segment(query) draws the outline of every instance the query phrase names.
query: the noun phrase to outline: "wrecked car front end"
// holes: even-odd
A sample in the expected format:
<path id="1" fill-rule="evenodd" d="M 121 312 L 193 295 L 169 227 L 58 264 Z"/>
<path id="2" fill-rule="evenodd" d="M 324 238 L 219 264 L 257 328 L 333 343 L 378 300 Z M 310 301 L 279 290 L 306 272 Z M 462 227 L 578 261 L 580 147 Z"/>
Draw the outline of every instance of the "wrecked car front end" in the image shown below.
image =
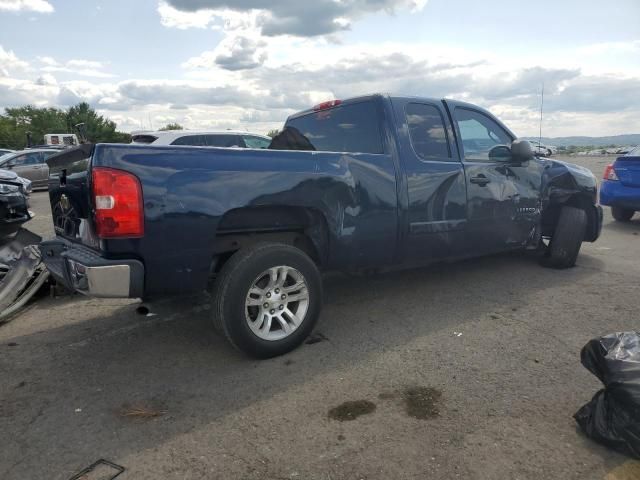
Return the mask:
<path id="1" fill-rule="evenodd" d="M 16 233 L 20 229 L 21 225 L 33 217 L 29 210 L 28 196 L 31 191 L 31 183 L 28 179 L 23 179 L 13 172 L 4 170 L 0 170 L 0 239 Z"/>

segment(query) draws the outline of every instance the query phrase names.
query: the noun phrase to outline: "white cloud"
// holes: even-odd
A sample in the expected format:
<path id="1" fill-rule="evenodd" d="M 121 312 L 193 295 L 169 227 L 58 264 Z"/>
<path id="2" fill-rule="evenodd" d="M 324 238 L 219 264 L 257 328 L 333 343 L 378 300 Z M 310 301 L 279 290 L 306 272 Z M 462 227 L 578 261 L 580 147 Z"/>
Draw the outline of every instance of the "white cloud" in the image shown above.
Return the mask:
<path id="1" fill-rule="evenodd" d="M 40 56 L 36 58 L 43 66 L 39 68 L 43 72 L 53 72 L 70 74 L 83 77 L 104 78 L 112 78 L 116 75 L 103 71 L 105 64 L 97 61 L 82 59 L 72 59 L 65 62 L 61 62 L 49 56 Z"/>
<path id="2" fill-rule="evenodd" d="M 54 7 L 47 0 L 0 0 L 0 10 L 13 12 L 28 11 L 40 13 L 51 13 L 54 11 Z"/>
<path id="3" fill-rule="evenodd" d="M 203 10 L 196 12 L 187 12 L 181 11 L 162 1 L 159 3 L 158 12 L 160 14 L 162 26 L 181 29 L 196 28 L 206 28 L 219 16 L 212 10 Z"/>
<path id="4" fill-rule="evenodd" d="M 73 59 L 68 61 L 66 65 L 70 68 L 79 68 L 100 69 L 104 68 L 104 64 L 101 62 L 88 60 L 78 59 Z"/>
<path id="5" fill-rule="evenodd" d="M 189 59 L 182 66 L 188 69 L 206 68 L 210 69 L 217 66 L 230 71 L 250 69 L 261 66 L 267 58 L 267 43 L 263 40 L 241 35 L 235 35 L 231 34 L 224 38 L 217 46 L 214 50 L 205 52 L 198 56 Z"/>
<path id="6" fill-rule="evenodd" d="M 304 37 L 327 35 L 348 29 L 352 22 L 366 15 L 382 11 L 391 13 L 398 9 L 413 11 L 421 10 L 427 4 L 427 0 L 350 0 L 346 1 L 336 0 L 315 0 L 311 2 L 296 0 L 282 0 L 275 2 L 266 2 L 262 0 L 244 0 L 240 2 L 229 0 L 164 0 L 159 3 L 158 10 L 163 25 L 178 28 L 204 28 L 218 24 L 223 19 L 225 30 L 235 27 L 226 23 L 230 17 L 241 23 L 251 23 L 251 26 L 245 24 L 244 29 L 258 28 L 264 36 L 290 35 Z"/>
<path id="7" fill-rule="evenodd" d="M 47 85 L 54 86 L 58 83 L 55 77 L 49 73 L 45 73 L 39 77 L 38 78 L 35 83 L 38 85 Z"/>
<path id="8" fill-rule="evenodd" d="M 28 62 L 22 60 L 17 57 L 14 52 L 10 50 L 5 50 L 0 44 L 0 76 L 9 76 L 12 71 L 21 70 L 27 69 L 29 65 Z"/>
<path id="9" fill-rule="evenodd" d="M 621 54 L 640 53 L 640 39 L 626 42 L 618 41 L 620 42 L 604 42 L 587 45 L 578 49 L 579 53 L 590 55 L 613 54 L 623 53 Z"/>

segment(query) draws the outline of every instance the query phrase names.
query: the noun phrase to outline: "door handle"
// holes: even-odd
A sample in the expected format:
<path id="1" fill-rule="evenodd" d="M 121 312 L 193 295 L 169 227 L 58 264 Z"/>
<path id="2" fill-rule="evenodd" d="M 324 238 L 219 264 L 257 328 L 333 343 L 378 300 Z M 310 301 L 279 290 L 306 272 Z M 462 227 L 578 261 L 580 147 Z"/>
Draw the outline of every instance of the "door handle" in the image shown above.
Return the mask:
<path id="1" fill-rule="evenodd" d="M 470 178 L 470 182 L 477 185 L 484 186 L 491 182 L 491 180 L 483 175 L 477 175 L 479 176 L 472 177 Z"/>

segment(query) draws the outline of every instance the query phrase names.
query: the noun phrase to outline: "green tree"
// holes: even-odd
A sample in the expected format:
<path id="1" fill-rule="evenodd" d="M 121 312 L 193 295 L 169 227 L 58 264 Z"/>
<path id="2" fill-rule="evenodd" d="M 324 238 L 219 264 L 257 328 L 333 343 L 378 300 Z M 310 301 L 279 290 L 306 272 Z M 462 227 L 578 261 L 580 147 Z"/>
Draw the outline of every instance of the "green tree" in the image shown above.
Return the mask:
<path id="1" fill-rule="evenodd" d="M 273 138 L 280 133 L 280 130 L 276 129 L 272 129 L 274 130 L 270 130 L 267 134 L 267 136 Z"/>
<path id="2" fill-rule="evenodd" d="M 117 143 L 129 143 L 130 135 L 117 131 L 115 122 L 105 118 L 97 113 L 89 104 L 83 102 L 66 110 L 55 108 L 41 108 L 30 105 L 6 109 L 4 115 L 0 115 L 0 147 L 19 149 L 24 148 L 27 143 L 27 132 L 30 132 L 34 145 L 43 143 L 45 134 L 56 133 L 75 133 L 75 125 L 84 122 L 88 140 L 92 142 Z"/>
<path id="3" fill-rule="evenodd" d="M 33 144 L 41 144 L 44 140 L 44 134 L 49 133 L 62 133 L 66 132 L 66 115 L 65 111 L 54 108 L 40 108 L 30 105 L 22 107 L 7 108 L 4 116 L 0 116 L 0 145 L 15 149 L 24 148 L 27 143 L 27 132 L 31 132 L 32 140 Z"/>
<path id="4" fill-rule="evenodd" d="M 173 122 L 175 123 L 169 123 L 163 127 L 158 130 L 160 131 L 181 130 L 185 129 L 179 123 Z"/>
<path id="5" fill-rule="evenodd" d="M 99 115 L 87 102 L 82 102 L 75 106 L 68 109 L 66 118 L 67 122 L 67 126 L 66 130 L 74 133 L 76 124 L 84 123 L 85 125 L 87 140 L 94 143 L 125 143 L 130 141 L 130 137 L 127 133 L 118 132 L 116 123 Z"/>

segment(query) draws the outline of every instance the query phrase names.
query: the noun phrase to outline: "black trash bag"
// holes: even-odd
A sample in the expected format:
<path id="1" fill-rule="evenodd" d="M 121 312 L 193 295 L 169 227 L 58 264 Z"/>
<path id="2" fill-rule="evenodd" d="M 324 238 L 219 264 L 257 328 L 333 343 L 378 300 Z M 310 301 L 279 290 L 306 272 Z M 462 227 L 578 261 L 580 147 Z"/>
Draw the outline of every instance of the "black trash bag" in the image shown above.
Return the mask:
<path id="1" fill-rule="evenodd" d="M 589 341 L 581 350 L 581 361 L 584 366 L 601 380 L 605 387 L 594 395 L 593 399 L 576 412 L 574 418 L 587 436 L 598 442 L 627 455 L 640 459 L 640 332 L 620 332 Z"/>

